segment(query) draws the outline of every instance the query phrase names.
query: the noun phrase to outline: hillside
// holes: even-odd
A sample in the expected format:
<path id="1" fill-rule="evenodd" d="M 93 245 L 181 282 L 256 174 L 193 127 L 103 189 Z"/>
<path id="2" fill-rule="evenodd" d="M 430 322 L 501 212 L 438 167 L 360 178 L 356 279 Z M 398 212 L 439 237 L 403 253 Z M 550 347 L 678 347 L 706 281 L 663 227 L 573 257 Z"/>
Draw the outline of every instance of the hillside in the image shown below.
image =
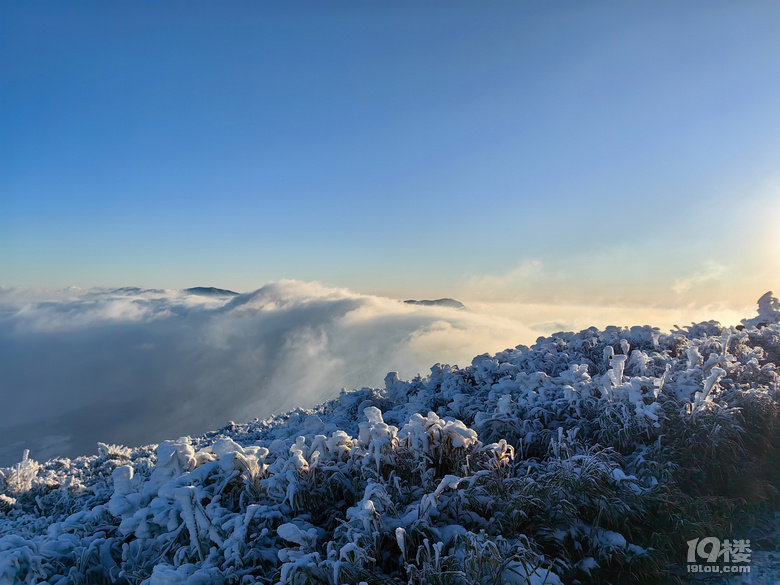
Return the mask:
<path id="1" fill-rule="evenodd" d="M 436 364 L 427 377 L 405 381 L 390 372 L 383 388 L 346 392 L 312 410 L 296 410 L 269 420 L 227 425 L 217 431 L 137 448 L 99 444 L 99 455 L 37 462 L 27 456 L 0 475 L 0 583 L 145 583 L 151 585 L 183 583 L 497 583 L 520 584 L 665 582 L 676 571 L 684 571 L 689 539 L 735 538 L 752 517 L 773 507 L 778 488 L 778 369 L 780 362 L 780 303 L 768 293 L 759 301 L 759 316 L 734 329 L 708 321 L 666 333 L 650 326 L 594 328 L 539 339 L 534 345 L 476 357 L 465 369 Z"/>

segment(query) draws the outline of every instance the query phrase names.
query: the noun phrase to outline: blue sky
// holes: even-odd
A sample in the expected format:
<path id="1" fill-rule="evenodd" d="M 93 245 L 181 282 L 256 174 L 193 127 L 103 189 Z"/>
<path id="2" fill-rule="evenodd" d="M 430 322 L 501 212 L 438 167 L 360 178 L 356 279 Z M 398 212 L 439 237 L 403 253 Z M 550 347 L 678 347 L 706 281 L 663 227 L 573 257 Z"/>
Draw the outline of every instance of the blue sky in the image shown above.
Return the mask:
<path id="1" fill-rule="evenodd" d="M 247 291 L 281 278 L 323 281 L 365 292 L 402 296 L 453 296 L 494 301 L 648 302 L 669 304 L 720 301 L 751 303 L 767 289 L 780 288 L 780 172 L 780 5 L 775 2 L 235 2 L 220 5 L 194 2 L 2 2 L 0 8 L 0 285 L 41 287 L 134 285 L 175 288 L 207 284 Z"/>

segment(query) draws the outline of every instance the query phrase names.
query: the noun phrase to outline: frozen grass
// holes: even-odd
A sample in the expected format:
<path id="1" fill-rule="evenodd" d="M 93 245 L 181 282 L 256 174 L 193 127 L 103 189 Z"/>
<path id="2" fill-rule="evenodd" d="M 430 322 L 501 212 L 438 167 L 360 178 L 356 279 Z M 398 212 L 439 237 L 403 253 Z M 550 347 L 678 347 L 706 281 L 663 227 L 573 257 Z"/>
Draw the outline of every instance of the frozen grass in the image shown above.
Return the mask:
<path id="1" fill-rule="evenodd" d="M 350 392 L 311 411 L 298 410 L 268 421 L 226 427 L 203 436 L 134 449 L 100 444 L 97 456 L 51 460 L 41 465 L 25 457 L 19 465 L 3 470 L 0 503 L 0 583 L 118 583 L 159 585 L 181 583 L 463 584 L 668 583 L 672 567 L 685 559 L 686 540 L 707 535 L 728 535 L 738 522 L 777 503 L 780 413 L 777 392 L 780 333 L 778 302 L 763 296 L 760 315 L 737 330 L 710 321 L 665 334 L 651 327 L 592 329 L 540 339 L 535 345 L 477 357 L 466 369 L 435 365 L 428 377 L 404 382 L 389 374 L 384 388 Z"/>

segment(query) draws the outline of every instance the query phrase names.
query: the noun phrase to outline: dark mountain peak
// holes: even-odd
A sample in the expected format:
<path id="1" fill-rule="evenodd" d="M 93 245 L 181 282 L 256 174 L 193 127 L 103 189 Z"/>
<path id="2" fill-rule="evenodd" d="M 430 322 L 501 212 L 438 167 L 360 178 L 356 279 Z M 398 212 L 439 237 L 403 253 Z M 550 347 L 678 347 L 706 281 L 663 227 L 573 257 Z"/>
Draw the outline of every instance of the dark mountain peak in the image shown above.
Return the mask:
<path id="1" fill-rule="evenodd" d="M 223 297 L 237 296 L 239 293 L 230 290 L 213 287 L 194 287 L 183 290 L 185 293 L 202 296 Z"/>
<path id="2" fill-rule="evenodd" d="M 459 309 L 466 309 L 465 305 L 458 301 L 451 298 L 440 298 L 442 299 L 430 300 L 405 300 L 404 302 L 408 304 L 420 305 L 425 306 L 442 306 Z"/>

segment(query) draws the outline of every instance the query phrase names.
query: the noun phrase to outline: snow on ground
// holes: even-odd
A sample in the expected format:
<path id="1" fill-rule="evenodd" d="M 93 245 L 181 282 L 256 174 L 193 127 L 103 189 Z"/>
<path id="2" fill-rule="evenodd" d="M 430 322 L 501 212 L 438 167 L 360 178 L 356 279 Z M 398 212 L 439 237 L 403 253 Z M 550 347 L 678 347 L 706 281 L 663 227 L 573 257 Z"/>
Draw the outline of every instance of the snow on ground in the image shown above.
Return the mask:
<path id="1" fill-rule="evenodd" d="M 151 585 L 187 583 L 502 583 L 545 584 L 587 582 L 626 583 L 671 577 L 685 563 L 686 541 L 698 537 L 734 538 L 773 503 L 779 448 L 778 366 L 780 339 L 778 301 L 763 296 L 759 316 L 738 329 L 708 322 L 665 333 L 650 327 L 592 329 L 540 338 L 535 345 L 479 356 L 465 369 L 436 364 L 427 376 L 404 381 L 391 371 L 381 387 L 348 392 L 311 410 L 298 409 L 264 421 L 227 425 L 217 431 L 136 448 L 100 443 L 97 455 L 36 461 L 27 453 L 17 465 L 2 469 L 0 504 L 0 583 L 141 583 Z M 768 554 L 755 554 L 751 581 L 758 584 L 773 561 Z"/>

